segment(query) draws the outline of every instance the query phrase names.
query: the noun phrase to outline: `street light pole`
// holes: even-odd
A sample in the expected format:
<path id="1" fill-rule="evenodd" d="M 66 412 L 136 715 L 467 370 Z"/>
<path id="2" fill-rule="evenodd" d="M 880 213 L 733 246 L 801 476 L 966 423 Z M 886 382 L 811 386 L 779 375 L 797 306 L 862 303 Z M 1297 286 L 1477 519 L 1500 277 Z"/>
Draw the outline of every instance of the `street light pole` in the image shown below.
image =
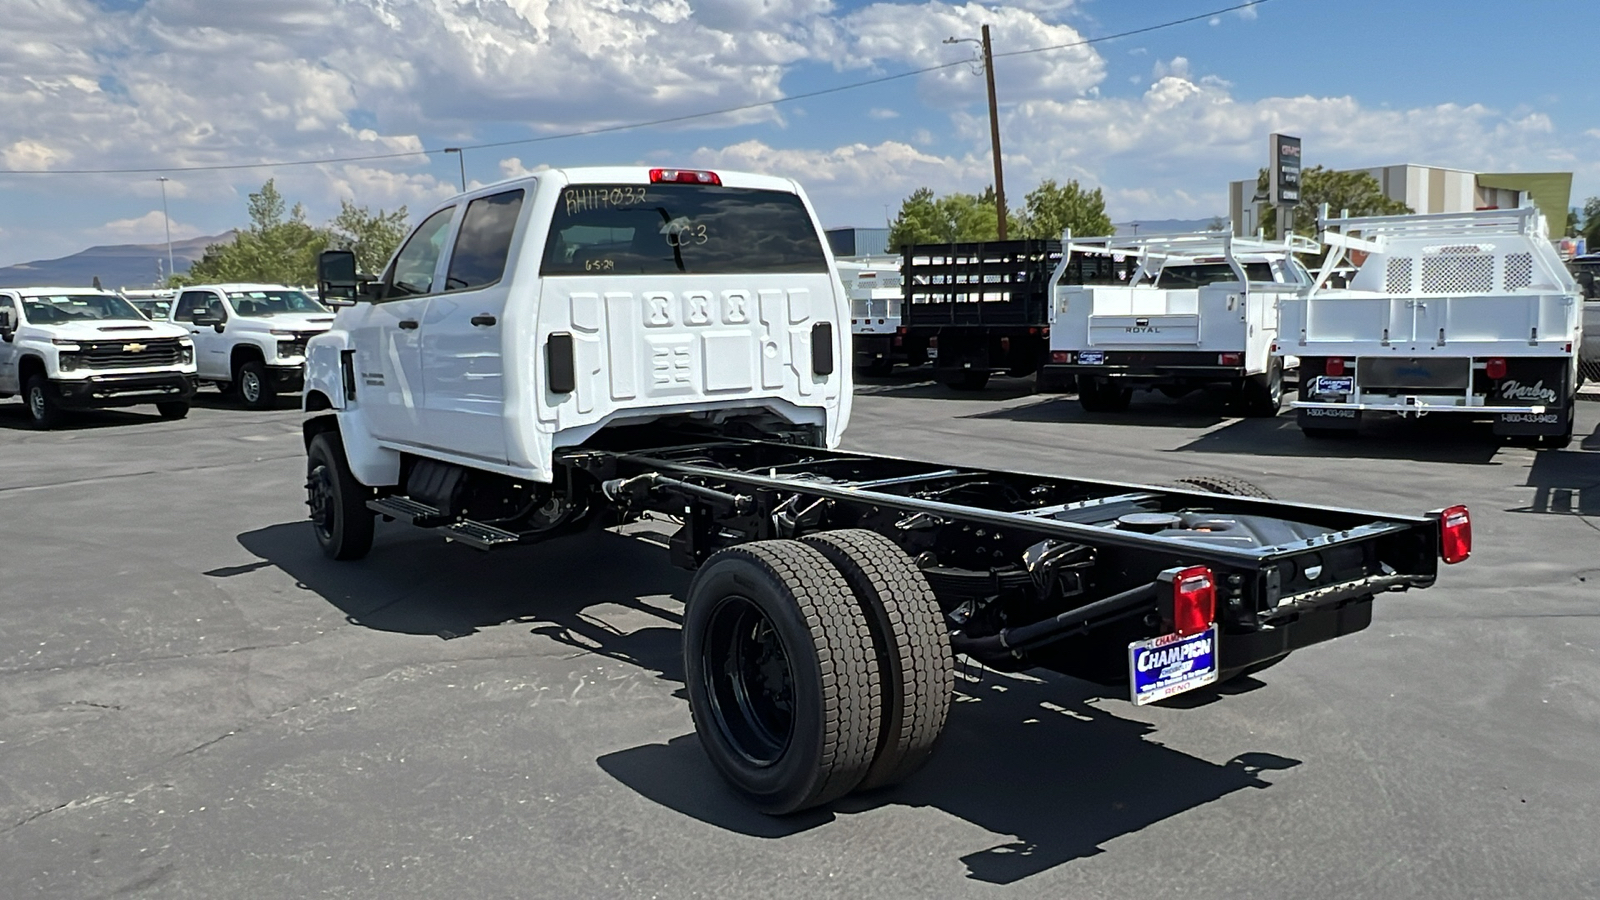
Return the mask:
<path id="1" fill-rule="evenodd" d="M 453 153 L 457 155 L 460 166 L 460 179 L 461 189 L 463 193 L 466 191 L 466 185 L 464 169 L 464 153 L 461 148 L 447 147 L 442 151 L 448 154 Z"/>
<path id="2" fill-rule="evenodd" d="M 164 176 L 158 176 L 159 183 L 160 181 L 163 206 L 163 214 L 166 238 L 168 263 L 167 276 L 169 281 L 175 274 L 171 235 L 166 190 L 166 184 L 169 179 Z"/>

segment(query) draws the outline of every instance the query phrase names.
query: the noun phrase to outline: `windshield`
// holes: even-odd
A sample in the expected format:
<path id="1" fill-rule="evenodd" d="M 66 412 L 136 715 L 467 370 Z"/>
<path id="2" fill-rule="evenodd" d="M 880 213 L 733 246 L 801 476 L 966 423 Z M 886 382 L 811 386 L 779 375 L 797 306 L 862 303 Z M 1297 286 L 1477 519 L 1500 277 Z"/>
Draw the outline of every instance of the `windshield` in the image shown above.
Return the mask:
<path id="1" fill-rule="evenodd" d="M 786 192 L 685 184 L 597 185 L 567 186 L 558 200 L 542 264 L 542 275 L 641 274 L 828 273 L 827 261 L 820 236 L 799 195 Z"/>
<path id="2" fill-rule="evenodd" d="M 268 317 L 281 313 L 320 313 L 329 312 L 328 308 L 305 293 L 295 290 L 245 290 L 229 292 L 229 297 L 237 314 L 243 317 Z"/>
<path id="3" fill-rule="evenodd" d="M 25 319 L 33 324 L 43 325 L 67 323 L 77 321 L 130 319 L 143 321 L 144 317 L 125 300 L 116 295 L 91 293 L 26 296 L 22 298 Z"/>
<path id="4" fill-rule="evenodd" d="M 1195 288 L 1221 282 L 1236 282 L 1237 277 L 1228 263 L 1199 263 L 1201 264 L 1171 265 L 1163 267 L 1158 277 L 1157 285 L 1166 288 Z M 1263 262 L 1250 262 L 1241 264 L 1249 281 L 1256 282 L 1273 282 L 1277 280 L 1273 275 L 1270 264 Z"/>

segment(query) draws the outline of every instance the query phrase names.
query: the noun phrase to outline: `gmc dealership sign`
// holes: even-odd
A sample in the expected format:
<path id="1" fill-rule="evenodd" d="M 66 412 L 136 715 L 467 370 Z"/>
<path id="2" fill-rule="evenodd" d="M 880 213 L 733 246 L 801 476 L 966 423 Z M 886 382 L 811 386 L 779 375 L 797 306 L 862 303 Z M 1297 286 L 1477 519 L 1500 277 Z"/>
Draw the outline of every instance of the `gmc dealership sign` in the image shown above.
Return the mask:
<path id="1" fill-rule="evenodd" d="M 1301 139 L 1275 133 L 1270 135 L 1269 159 L 1270 163 L 1269 188 L 1270 204 L 1277 206 L 1294 206 L 1300 201 Z"/>

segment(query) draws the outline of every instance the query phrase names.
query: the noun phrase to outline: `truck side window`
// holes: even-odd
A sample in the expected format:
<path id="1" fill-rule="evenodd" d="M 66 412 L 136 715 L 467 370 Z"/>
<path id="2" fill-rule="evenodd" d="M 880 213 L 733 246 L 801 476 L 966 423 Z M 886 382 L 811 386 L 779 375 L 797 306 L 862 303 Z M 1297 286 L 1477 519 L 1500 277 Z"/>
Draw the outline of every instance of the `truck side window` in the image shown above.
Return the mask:
<path id="1" fill-rule="evenodd" d="M 519 189 L 473 200 L 466 209 L 450 261 L 445 287 L 445 291 L 464 290 L 489 286 L 498 282 L 503 276 L 525 192 Z"/>
<path id="2" fill-rule="evenodd" d="M 177 302 L 178 310 L 174 317 L 176 321 L 192 322 L 196 315 L 205 309 L 208 301 L 214 296 L 204 291 L 187 291 L 182 294 Z"/>
<path id="3" fill-rule="evenodd" d="M 443 243 L 447 229 L 453 215 L 454 207 L 446 207 L 429 216 L 413 233 L 395 260 L 385 283 L 384 299 L 397 299 L 404 296 L 428 293 L 432 291 L 434 274 L 443 249 Z"/>

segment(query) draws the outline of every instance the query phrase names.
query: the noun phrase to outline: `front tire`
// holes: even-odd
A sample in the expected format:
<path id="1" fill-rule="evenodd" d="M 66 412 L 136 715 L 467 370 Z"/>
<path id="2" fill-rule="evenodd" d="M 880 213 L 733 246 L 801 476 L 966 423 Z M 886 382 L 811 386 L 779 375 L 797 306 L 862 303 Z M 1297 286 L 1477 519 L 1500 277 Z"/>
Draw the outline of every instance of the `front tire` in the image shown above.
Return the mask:
<path id="1" fill-rule="evenodd" d="M 371 491 L 357 481 L 350 469 L 337 431 L 325 431 L 314 436 L 308 448 L 307 463 L 307 502 L 316 538 L 324 554 L 332 559 L 341 561 L 359 559 L 367 555 L 373 543 L 375 520 L 373 512 L 367 508 L 365 502 Z"/>
<path id="2" fill-rule="evenodd" d="M 29 377 L 24 387 L 24 395 L 29 415 L 30 425 L 37 430 L 50 430 L 61 424 L 64 414 L 49 387 L 48 381 L 42 374 Z"/>
<path id="3" fill-rule="evenodd" d="M 873 760 L 881 724 L 879 672 L 868 622 L 844 576 L 816 549 L 791 539 L 747 543 L 717 552 L 700 569 L 690 586 L 684 612 L 683 645 L 686 687 L 698 737 L 712 763 L 735 791 L 761 811 L 779 816 L 824 804 L 847 794 L 861 783 Z"/>
<path id="4" fill-rule="evenodd" d="M 1283 386 L 1283 373 L 1281 364 L 1276 358 L 1269 362 L 1267 372 L 1246 377 L 1240 388 L 1242 411 L 1246 417 L 1276 417 L 1281 409 L 1284 397 Z"/>
<path id="5" fill-rule="evenodd" d="M 954 683 L 954 660 L 940 607 L 925 577 L 901 547 L 882 535 L 862 528 L 818 533 L 801 539 L 818 550 L 844 575 L 867 617 L 879 665 L 883 719 L 875 757 L 857 790 L 886 787 L 906 780 L 928 761 L 948 716 Z"/>
<path id="6" fill-rule="evenodd" d="M 186 401 L 169 401 L 156 403 L 158 413 L 162 419 L 171 420 L 185 419 L 190 410 L 190 403 Z"/>
<path id="7" fill-rule="evenodd" d="M 269 384 L 265 363 L 252 359 L 239 367 L 235 381 L 240 399 L 246 408 L 254 410 L 267 410 L 276 407 L 276 394 Z"/>

